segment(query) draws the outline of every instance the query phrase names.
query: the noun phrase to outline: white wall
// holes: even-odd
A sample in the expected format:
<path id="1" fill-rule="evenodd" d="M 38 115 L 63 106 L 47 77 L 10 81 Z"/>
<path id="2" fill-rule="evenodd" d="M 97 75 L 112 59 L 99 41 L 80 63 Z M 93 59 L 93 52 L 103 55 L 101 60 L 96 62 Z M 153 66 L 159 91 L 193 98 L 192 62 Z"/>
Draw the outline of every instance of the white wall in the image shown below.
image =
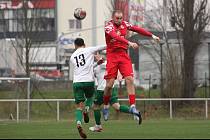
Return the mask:
<path id="1" fill-rule="evenodd" d="M 73 33 L 69 35 L 66 35 L 66 37 L 73 38 L 80 37 L 84 38 L 85 41 L 87 46 L 93 46 L 93 44 L 98 45 L 105 44 L 104 32 L 104 28 L 103 28 L 105 21 L 107 18 L 106 16 L 108 12 L 107 11 L 108 9 L 106 5 L 107 5 L 107 0 L 95 0 L 96 4 L 96 17 L 94 17 L 92 16 L 92 12 L 94 8 L 92 7 L 93 5 L 94 0 L 88 0 L 90 1 L 84 0 L 57 0 L 58 18 L 58 34 L 63 33 L 61 32 L 66 33 L 72 32 L 74 31 L 69 29 L 69 24 L 68 20 L 70 19 L 74 19 L 73 13 L 75 8 L 82 8 L 86 10 L 87 14 L 86 18 L 83 20 L 82 21 L 82 30 L 84 29 L 95 28 L 91 25 L 93 25 L 93 18 L 96 18 L 96 27 L 98 27 L 96 30 L 96 35 L 97 36 L 93 35 L 93 30 L 89 30 L 76 33 Z M 96 37 L 96 43 L 92 42 L 92 38 L 95 37 Z"/>
<path id="2" fill-rule="evenodd" d="M 17 73 L 21 73 L 23 72 L 19 63 L 18 62 L 18 57 L 15 49 L 12 45 L 10 41 L 8 39 L 6 40 L 0 40 L 0 68 L 10 68 L 16 72 Z M 19 48 L 18 51 L 21 51 Z"/>
<path id="3" fill-rule="evenodd" d="M 31 48 L 30 51 L 29 56 L 30 54 L 30 62 L 37 63 L 43 63 L 56 62 L 56 48 L 54 47 L 43 47 L 41 48 Z"/>

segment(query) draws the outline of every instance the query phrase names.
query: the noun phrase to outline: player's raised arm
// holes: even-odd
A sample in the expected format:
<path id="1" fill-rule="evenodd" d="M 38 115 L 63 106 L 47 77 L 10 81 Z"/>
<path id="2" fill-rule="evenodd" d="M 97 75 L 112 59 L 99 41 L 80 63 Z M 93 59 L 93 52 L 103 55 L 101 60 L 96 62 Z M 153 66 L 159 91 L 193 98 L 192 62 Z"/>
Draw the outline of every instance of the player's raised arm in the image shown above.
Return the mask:
<path id="1" fill-rule="evenodd" d="M 105 50 L 106 48 L 106 46 L 104 44 L 103 46 L 89 47 L 85 49 L 90 49 L 88 50 L 92 53 L 96 53 L 98 51 Z"/>
<path id="2" fill-rule="evenodd" d="M 145 36 L 151 37 L 155 40 L 159 42 L 160 40 L 161 39 L 150 32 L 146 30 L 145 29 L 135 25 L 133 25 L 127 22 L 125 22 L 127 27 L 128 27 L 129 30 L 133 31 Z"/>

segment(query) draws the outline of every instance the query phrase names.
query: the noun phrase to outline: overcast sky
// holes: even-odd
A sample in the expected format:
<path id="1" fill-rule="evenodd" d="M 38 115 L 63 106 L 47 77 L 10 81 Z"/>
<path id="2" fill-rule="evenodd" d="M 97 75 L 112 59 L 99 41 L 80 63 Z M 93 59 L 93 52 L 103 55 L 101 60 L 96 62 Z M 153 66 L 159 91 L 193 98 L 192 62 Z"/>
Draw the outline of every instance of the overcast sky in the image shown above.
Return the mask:
<path id="1" fill-rule="evenodd" d="M 146 2 L 146 10 L 150 10 L 153 9 L 158 8 L 159 5 L 162 5 L 162 0 L 145 0 Z"/>

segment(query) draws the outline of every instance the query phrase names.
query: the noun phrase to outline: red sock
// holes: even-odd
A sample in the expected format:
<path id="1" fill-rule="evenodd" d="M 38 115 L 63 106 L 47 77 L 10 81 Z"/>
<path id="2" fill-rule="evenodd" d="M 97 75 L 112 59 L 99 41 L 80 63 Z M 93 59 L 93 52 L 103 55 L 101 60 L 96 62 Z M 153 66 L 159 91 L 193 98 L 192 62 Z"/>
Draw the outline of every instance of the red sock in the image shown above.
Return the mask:
<path id="1" fill-rule="evenodd" d="M 110 95 L 106 96 L 104 95 L 103 97 L 104 105 L 108 105 L 111 97 Z"/>
<path id="2" fill-rule="evenodd" d="M 129 101 L 130 105 L 136 104 L 135 103 L 135 94 L 129 94 Z"/>

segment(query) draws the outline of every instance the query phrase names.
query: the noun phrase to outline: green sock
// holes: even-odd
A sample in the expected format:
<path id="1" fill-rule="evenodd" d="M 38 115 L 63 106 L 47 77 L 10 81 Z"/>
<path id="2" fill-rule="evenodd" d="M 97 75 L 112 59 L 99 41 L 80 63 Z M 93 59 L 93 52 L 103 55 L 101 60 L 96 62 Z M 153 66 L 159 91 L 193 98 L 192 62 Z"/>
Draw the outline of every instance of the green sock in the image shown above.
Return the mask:
<path id="1" fill-rule="evenodd" d="M 77 108 L 75 112 L 76 116 L 76 122 L 78 125 L 79 121 L 81 125 L 82 121 L 82 110 L 78 109 Z"/>
<path id="2" fill-rule="evenodd" d="M 120 112 L 129 113 L 131 113 L 129 111 L 129 107 L 125 105 L 120 105 Z"/>
<path id="3" fill-rule="evenodd" d="M 88 112 L 89 110 L 92 106 L 93 102 L 93 98 L 91 97 L 92 98 L 87 98 L 87 100 L 85 102 L 85 107 L 87 110 Z M 90 108 L 87 108 L 88 107 Z"/>
<path id="4" fill-rule="evenodd" d="M 101 124 L 101 112 L 98 108 L 98 110 L 94 110 L 94 116 L 96 124 L 99 125 Z"/>

